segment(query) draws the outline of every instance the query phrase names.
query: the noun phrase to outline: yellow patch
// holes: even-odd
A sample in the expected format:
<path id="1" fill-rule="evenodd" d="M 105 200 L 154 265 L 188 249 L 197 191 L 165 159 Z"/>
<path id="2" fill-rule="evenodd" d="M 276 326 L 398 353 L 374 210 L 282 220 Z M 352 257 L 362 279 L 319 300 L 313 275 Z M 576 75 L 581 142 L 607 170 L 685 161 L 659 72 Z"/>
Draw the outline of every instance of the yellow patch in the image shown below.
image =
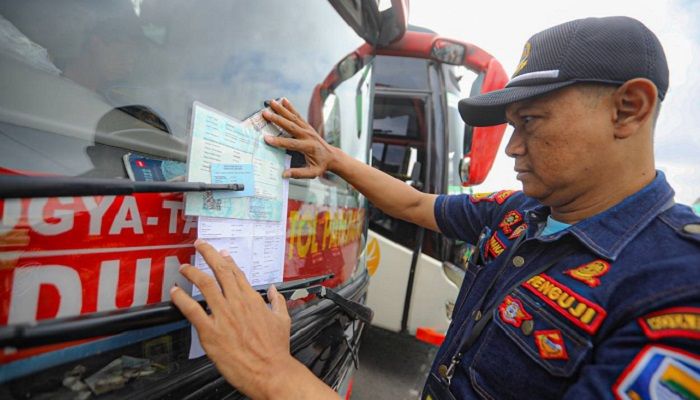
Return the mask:
<path id="1" fill-rule="evenodd" d="M 488 241 L 488 245 L 487 252 L 495 258 L 505 251 L 505 246 L 498 237 L 496 232 L 495 232 Z"/>
<path id="2" fill-rule="evenodd" d="M 686 337 L 692 339 L 700 339 L 700 308 L 696 307 L 674 307 L 651 313 L 637 320 L 648 338 L 656 340 L 666 337 Z"/>
<path id="3" fill-rule="evenodd" d="M 590 301 L 544 273 L 541 273 L 531 278 L 521 285 L 526 288 L 543 300 L 555 310 L 588 333 L 594 335 L 602 323 L 606 316 L 606 311 L 600 306 Z"/>
<path id="4" fill-rule="evenodd" d="M 472 194 L 469 196 L 472 203 L 477 203 L 481 201 L 493 201 L 492 197 L 491 196 L 495 193 L 491 192 L 485 192 L 481 193 L 476 193 Z"/>
<path id="5" fill-rule="evenodd" d="M 531 45 L 528 41 L 524 46 L 524 48 L 518 65 L 514 73 L 514 76 L 518 74 L 527 64 L 531 50 Z"/>
<path id="6" fill-rule="evenodd" d="M 563 273 L 592 287 L 596 287 L 601 284 L 600 277 L 604 275 L 609 271 L 610 267 L 608 262 L 601 260 L 596 260 L 594 261 L 563 272 Z"/>

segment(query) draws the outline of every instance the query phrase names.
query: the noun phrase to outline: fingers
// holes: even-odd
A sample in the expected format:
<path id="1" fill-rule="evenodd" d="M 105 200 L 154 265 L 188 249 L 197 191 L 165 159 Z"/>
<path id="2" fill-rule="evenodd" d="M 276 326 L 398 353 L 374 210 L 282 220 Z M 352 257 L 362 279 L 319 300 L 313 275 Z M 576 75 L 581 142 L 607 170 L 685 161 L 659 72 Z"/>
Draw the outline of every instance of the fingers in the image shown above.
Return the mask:
<path id="1" fill-rule="evenodd" d="M 298 125 L 291 120 L 282 115 L 268 112 L 269 111 L 264 111 L 262 115 L 267 120 L 277 125 L 295 137 L 303 137 L 303 129 Z M 289 113 L 286 109 L 278 105 L 277 107 L 284 110 Z"/>
<path id="2" fill-rule="evenodd" d="M 203 257 L 214 273 L 215 276 L 226 296 L 234 296 L 238 290 L 237 283 L 235 277 L 236 273 L 234 269 L 237 269 L 234 261 L 227 252 L 223 255 L 217 251 L 214 247 L 199 238 L 194 244 L 196 249 Z M 228 255 L 228 259 L 224 257 Z"/>
<path id="3" fill-rule="evenodd" d="M 319 176 L 323 172 L 319 168 L 313 167 L 306 167 L 302 168 L 295 168 L 289 169 L 284 171 L 283 177 L 288 178 L 292 178 L 311 179 Z"/>
<path id="4" fill-rule="evenodd" d="M 202 328 L 203 330 L 209 328 L 211 324 L 211 320 L 202 307 L 183 290 L 178 287 L 174 287 L 170 289 L 171 300 L 182 313 L 196 328 L 200 333 Z"/>
<path id="5" fill-rule="evenodd" d="M 287 98 L 283 98 L 281 102 L 282 105 L 293 114 L 301 120 L 304 120 L 300 113 L 298 112 L 292 104 Z"/>
<path id="6" fill-rule="evenodd" d="M 302 140 L 290 138 L 267 136 L 265 136 L 264 139 L 266 143 L 273 146 L 304 153 L 309 152 L 310 148 L 309 144 L 303 142 Z"/>
<path id="7" fill-rule="evenodd" d="M 199 288 L 213 313 L 216 313 L 226 309 L 227 305 L 219 285 L 211 276 L 188 264 L 183 264 L 180 268 L 180 273 L 191 282 Z"/>
<path id="8" fill-rule="evenodd" d="M 270 301 L 271 307 L 272 312 L 279 315 L 284 315 L 288 316 L 288 312 L 286 302 L 286 300 L 283 295 L 278 292 L 274 285 L 271 285 L 268 290 L 267 293 L 268 300 Z"/>
<path id="9" fill-rule="evenodd" d="M 296 125 L 300 127 L 305 127 L 308 125 L 304 119 L 297 113 L 295 114 L 294 112 L 278 102 L 273 99 L 270 103 L 270 107 L 279 115 L 287 119 L 292 122 Z"/>

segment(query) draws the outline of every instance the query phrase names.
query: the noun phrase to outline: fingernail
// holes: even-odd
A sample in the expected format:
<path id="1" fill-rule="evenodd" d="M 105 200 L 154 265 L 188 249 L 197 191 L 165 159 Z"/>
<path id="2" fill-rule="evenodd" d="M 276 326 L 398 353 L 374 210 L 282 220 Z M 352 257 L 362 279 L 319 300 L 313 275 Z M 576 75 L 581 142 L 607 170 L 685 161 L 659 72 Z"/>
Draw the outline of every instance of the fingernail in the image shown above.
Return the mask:
<path id="1" fill-rule="evenodd" d="M 230 255 L 230 254 L 226 249 L 222 249 L 221 251 L 220 249 L 220 254 L 224 257 L 229 257 Z"/>
<path id="2" fill-rule="evenodd" d="M 195 240 L 194 245 L 195 247 L 206 243 L 204 240 L 198 238 L 198 239 Z"/>
<path id="3" fill-rule="evenodd" d="M 276 294 L 277 293 L 277 289 L 276 289 L 275 285 L 270 285 L 270 290 L 271 292 Z"/>
<path id="4" fill-rule="evenodd" d="M 170 293 L 171 295 L 178 290 L 178 287 L 176 286 L 174 286 L 170 288 Z"/>
<path id="5" fill-rule="evenodd" d="M 179 271 L 181 271 L 190 264 L 181 264 L 179 268 Z"/>
<path id="6" fill-rule="evenodd" d="M 287 171 L 284 171 L 282 177 L 285 178 L 289 178 L 291 177 L 291 173 Z"/>
<path id="7" fill-rule="evenodd" d="M 269 144 L 273 143 L 274 140 L 272 136 L 264 136 L 264 141 Z"/>

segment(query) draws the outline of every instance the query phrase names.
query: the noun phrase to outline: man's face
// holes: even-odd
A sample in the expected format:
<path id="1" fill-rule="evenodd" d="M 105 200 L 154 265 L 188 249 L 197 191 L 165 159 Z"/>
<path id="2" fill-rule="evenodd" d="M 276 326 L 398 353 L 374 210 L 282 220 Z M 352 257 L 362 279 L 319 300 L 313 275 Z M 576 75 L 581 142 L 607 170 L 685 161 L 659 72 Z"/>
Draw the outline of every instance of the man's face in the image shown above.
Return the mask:
<path id="1" fill-rule="evenodd" d="M 551 206 L 561 206 L 569 203 L 593 188 L 607 174 L 615 172 L 607 170 L 609 158 L 614 147 L 614 141 L 611 106 L 612 101 L 605 91 L 602 95 L 592 95 L 592 91 L 580 90 L 574 85 L 556 91 L 541 97 L 512 104 L 507 107 L 506 114 L 508 121 L 515 128 L 506 149 L 506 153 L 515 159 L 516 178 L 522 182 L 525 194 Z"/>

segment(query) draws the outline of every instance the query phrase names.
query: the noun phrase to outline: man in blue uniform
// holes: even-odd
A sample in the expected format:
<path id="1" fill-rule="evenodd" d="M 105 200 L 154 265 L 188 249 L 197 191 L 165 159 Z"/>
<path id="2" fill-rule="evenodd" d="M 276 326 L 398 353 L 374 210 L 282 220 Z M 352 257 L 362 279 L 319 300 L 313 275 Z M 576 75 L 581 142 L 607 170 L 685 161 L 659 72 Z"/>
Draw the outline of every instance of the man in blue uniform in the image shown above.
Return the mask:
<path id="1" fill-rule="evenodd" d="M 389 214 L 477 245 L 458 297 L 451 326 L 431 370 L 423 395 L 425 399 L 596 398 L 700 398 L 700 219 L 687 207 L 673 203 L 673 192 L 662 173 L 654 169 L 653 130 L 668 84 L 668 70 L 663 50 L 655 35 L 638 21 L 620 16 L 571 21 L 537 33 L 527 42 L 515 73 L 505 89 L 461 100 L 459 107 L 466 124 L 484 126 L 508 122 L 515 128 L 505 151 L 515 159 L 515 170 L 524 190 L 477 195 L 437 196 L 421 193 L 327 145 L 286 101 L 271 104 L 275 113 L 265 117 L 286 129 L 294 139 L 272 138 L 267 143 L 305 153 L 308 166 L 284 172 L 288 177 L 315 177 L 328 169 L 341 176 Z M 302 397 L 332 397 L 331 393 L 297 363 L 271 338 L 265 345 L 246 345 L 243 333 L 234 340 L 225 332 L 240 330 L 246 316 L 222 323 L 217 310 L 210 317 L 181 290 L 173 291 L 173 300 L 198 329 L 205 349 L 229 381 L 256 398 L 289 392 Z M 258 324 L 269 324 L 279 343 L 290 328 L 283 302 L 272 291 L 273 307 L 269 313 L 243 282 L 241 292 L 202 290 L 209 301 L 238 303 L 246 301 L 259 307 Z M 225 260 L 205 243 L 196 246 L 206 256 L 223 287 L 238 273 L 231 259 Z M 265 383 L 244 367 L 258 363 L 281 372 L 279 378 Z M 187 265 L 181 271 L 198 286 L 212 286 L 206 275 Z"/>

